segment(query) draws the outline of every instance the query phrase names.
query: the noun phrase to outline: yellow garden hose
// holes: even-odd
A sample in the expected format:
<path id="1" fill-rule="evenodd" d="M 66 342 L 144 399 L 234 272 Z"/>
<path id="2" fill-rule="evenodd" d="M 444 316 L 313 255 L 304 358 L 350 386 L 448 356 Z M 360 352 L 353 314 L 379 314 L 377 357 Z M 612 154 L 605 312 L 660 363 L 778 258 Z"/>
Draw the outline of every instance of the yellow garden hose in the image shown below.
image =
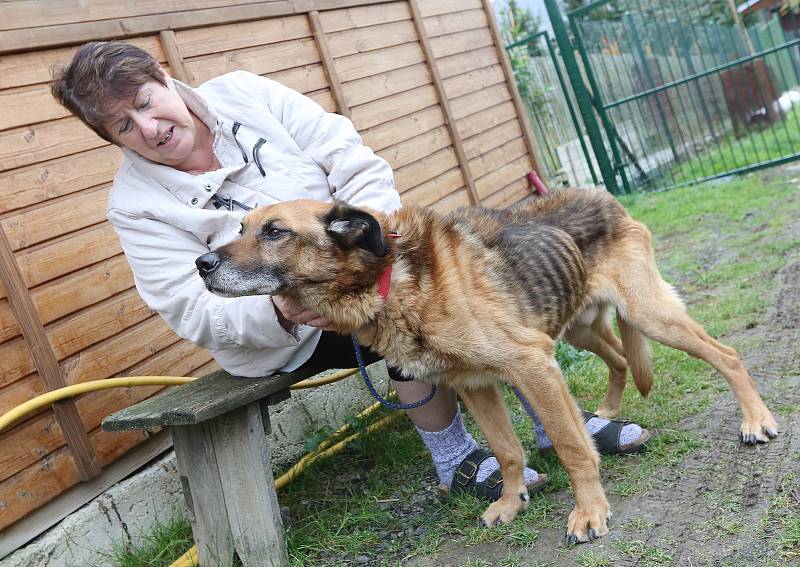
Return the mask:
<path id="1" fill-rule="evenodd" d="M 42 394 L 17 406 L 0 417 L 0 432 L 30 413 L 59 401 L 99 390 L 126 387 L 162 385 L 168 386 L 185 384 L 196 379 L 192 377 L 152 376 L 133 376 L 92 381 L 71 385 Z M 312 462 L 335 454 L 341 451 L 350 443 L 360 437 L 361 433 L 357 432 L 334 444 L 333 440 L 348 430 L 350 426 L 345 424 L 323 441 L 315 451 L 306 455 L 275 481 L 276 491 L 291 482 Z M 336 382 L 354 374 L 358 369 L 343 369 L 316 380 L 306 379 L 289 387 L 294 390 L 316 387 Z M 198 557 L 195 545 L 170 567 L 194 567 L 198 565 Z M 365 432 L 371 432 L 385 426 L 398 417 L 400 413 L 396 411 L 367 427 Z M 358 414 L 357 418 L 366 418 L 382 406 L 379 402 L 370 406 Z"/>
<path id="2" fill-rule="evenodd" d="M 150 376 L 133 376 L 85 382 L 60 388 L 35 397 L 14 408 L 0 417 L 0 432 L 24 416 L 39 409 L 55 402 L 83 394 L 105 389 L 140 386 L 166 385 L 164 386 L 178 385 L 190 382 L 196 379 L 192 377 Z M 307 379 L 292 385 L 289 389 L 296 390 L 316 387 L 336 382 L 352 375 L 357 369 L 343 369 L 332 374 L 315 380 Z"/>

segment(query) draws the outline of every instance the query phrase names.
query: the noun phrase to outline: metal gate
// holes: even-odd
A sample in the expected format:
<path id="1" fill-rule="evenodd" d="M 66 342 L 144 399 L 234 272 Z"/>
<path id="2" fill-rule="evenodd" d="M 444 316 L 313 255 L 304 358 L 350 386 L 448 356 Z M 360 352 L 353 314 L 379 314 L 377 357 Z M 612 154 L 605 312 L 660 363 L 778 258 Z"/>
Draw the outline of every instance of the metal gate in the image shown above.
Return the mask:
<path id="1" fill-rule="evenodd" d="M 557 43 L 603 182 L 611 192 L 666 189 L 771 166 L 800 159 L 800 17 L 782 3 L 750 1 L 733 10 L 732 3 L 695 0 L 601 0 L 569 12 L 565 23 L 556 0 L 545 0 Z"/>

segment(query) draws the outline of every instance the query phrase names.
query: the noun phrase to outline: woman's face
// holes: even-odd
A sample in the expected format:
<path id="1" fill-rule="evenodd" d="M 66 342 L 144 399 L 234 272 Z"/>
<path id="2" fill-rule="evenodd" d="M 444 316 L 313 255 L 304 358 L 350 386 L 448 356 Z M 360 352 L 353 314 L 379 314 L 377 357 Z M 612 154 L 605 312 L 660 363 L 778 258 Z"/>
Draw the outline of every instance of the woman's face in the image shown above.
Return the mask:
<path id="1" fill-rule="evenodd" d="M 166 76 L 167 87 L 154 80 L 142 85 L 131 99 L 118 101 L 109 108 L 112 118 L 104 125 L 115 142 L 134 151 L 149 160 L 181 169 L 181 165 L 186 163 L 197 143 L 197 130 L 200 120 L 195 120 L 176 90 L 171 78 Z"/>

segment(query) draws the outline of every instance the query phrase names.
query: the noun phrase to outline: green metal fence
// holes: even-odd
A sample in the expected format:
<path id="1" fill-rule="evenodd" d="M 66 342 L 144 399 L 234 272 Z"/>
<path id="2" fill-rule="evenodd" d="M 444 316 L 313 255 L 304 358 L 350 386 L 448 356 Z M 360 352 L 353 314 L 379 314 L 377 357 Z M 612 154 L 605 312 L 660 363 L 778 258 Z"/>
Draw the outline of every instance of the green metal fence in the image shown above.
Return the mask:
<path id="1" fill-rule="evenodd" d="M 545 0 L 561 56 L 604 184 L 613 192 L 670 188 L 800 159 L 800 17 L 791 10 L 761 11 L 740 15 L 698 0 L 600 0 L 568 13 L 566 26 L 556 0 Z"/>
<path id="2" fill-rule="evenodd" d="M 543 174 L 551 184 L 577 185 L 598 184 L 601 180 L 597 175 L 596 166 L 583 131 L 583 127 L 576 110 L 576 104 L 564 74 L 563 65 L 558 54 L 558 47 L 545 30 L 509 44 L 506 48 L 510 57 L 521 96 L 528 110 L 530 124 L 541 151 Z"/>

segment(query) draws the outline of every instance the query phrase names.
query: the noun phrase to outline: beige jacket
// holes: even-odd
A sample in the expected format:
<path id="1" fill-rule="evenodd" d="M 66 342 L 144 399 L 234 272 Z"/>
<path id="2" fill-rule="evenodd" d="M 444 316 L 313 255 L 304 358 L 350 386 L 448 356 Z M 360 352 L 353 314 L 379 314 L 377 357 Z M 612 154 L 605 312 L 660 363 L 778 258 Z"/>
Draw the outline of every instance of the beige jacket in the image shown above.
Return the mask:
<path id="1" fill-rule="evenodd" d="M 233 374 L 244 376 L 265 376 L 277 370 L 293 370 L 309 358 L 319 339 L 319 330 L 301 326 L 291 335 L 280 326 L 269 297 L 224 298 L 208 293 L 194 266 L 195 258 L 237 237 L 243 210 L 233 203 L 232 210 L 220 206 L 220 198 L 252 207 L 305 197 L 329 202 L 335 199 L 388 212 L 401 206 L 390 166 L 365 146 L 348 118 L 326 112 L 310 99 L 278 83 L 243 71 L 220 76 L 194 89 L 175 81 L 180 94 L 189 108 L 214 132 L 213 150 L 222 168 L 197 176 L 149 161 L 127 149 L 109 197 L 108 218 L 115 228 L 134 275 L 137 290 L 148 305 L 159 313 L 178 335 L 208 349 L 221 366 Z"/>

